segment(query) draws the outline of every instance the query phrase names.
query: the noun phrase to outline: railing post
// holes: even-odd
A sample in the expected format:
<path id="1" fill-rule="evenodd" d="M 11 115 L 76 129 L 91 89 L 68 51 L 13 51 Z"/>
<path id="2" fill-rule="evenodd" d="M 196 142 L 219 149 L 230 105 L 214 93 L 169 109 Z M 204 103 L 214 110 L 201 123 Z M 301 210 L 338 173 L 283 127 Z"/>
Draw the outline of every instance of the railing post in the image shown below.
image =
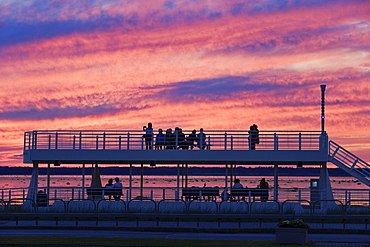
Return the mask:
<path id="1" fill-rule="evenodd" d="M 162 198 L 164 201 L 166 196 L 165 195 L 165 189 L 163 189 L 163 194 Z"/>
<path id="2" fill-rule="evenodd" d="M 106 144 L 106 134 L 104 131 L 103 136 L 103 150 L 105 150 Z"/>
<path id="3" fill-rule="evenodd" d="M 127 138 L 127 150 L 131 149 L 130 148 L 130 134 L 128 131 Z"/>
<path id="4" fill-rule="evenodd" d="M 12 195 L 11 194 L 11 190 L 9 188 L 8 199 L 10 201 L 11 201 Z"/>
<path id="5" fill-rule="evenodd" d="M 278 150 L 278 137 L 276 133 L 274 133 L 274 150 Z"/>
<path id="6" fill-rule="evenodd" d="M 299 133 L 299 150 L 302 150 L 302 135 L 303 134 Z"/>
<path id="7" fill-rule="evenodd" d="M 55 135 L 55 149 L 58 149 L 58 132 L 56 132 Z"/>
<path id="8" fill-rule="evenodd" d="M 141 139 L 141 150 L 144 150 L 144 143 L 145 139 L 143 136 Z"/>
<path id="9" fill-rule="evenodd" d="M 175 141 L 175 145 L 174 149 L 178 149 L 178 131 L 175 130 L 175 139 L 176 137 Z"/>
<path id="10" fill-rule="evenodd" d="M 153 190 L 151 190 L 150 195 L 151 200 L 153 200 Z"/>
<path id="11" fill-rule="evenodd" d="M 230 139 L 230 150 L 233 150 L 233 136 L 231 136 Z"/>
<path id="12" fill-rule="evenodd" d="M 211 142 L 210 136 L 208 136 L 208 145 L 207 149 L 210 150 Z"/>
<path id="13" fill-rule="evenodd" d="M 48 149 L 51 149 L 51 136 L 49 133 L 48 140 Z"/>
<path id="14" fill-rule="evenodd" d="M 118 149 L 121 150 L 122 141 L 122 137 L 120 136 L 119 135 L 118 145 Z"/>
<path id="15" fill-rule="evenodd" d="M 99 138 L 97 134 L 96 139 L 96 149 L 98 149 L 98 146 L 99 142 L 98 144 Z"/>
<path id="16" fill-rule="evenodd" d="M 80 132 L 79 135 L 79 149 L 82 149 L 82 132 Z"/>
<path id="17" fill-rule="evenodd" d="M 29 149 L 31 149 L 31 135 L 29 135 L 28 144 Z"/>
<path id="18" fill-rule="evenodd" d="M 73 149 L 75 149 L 76 140 L 76 136 L 74 134 L 73 139 Z"/>
<path id="19" fill-rule="evenodd" d="M 225 131 L 224 136 L 224 150 L 227 150 L 227 134 Z"/>
<path id="20" fill-rule="evenodd" d="M 33 143 L 34 141 L 33 145 L 33 149 L 37 149 L 37 131 L 33 131 Z"/>
<path id="21" fill-rule="evenodd" d="M 70 199 L 74 200 L 74 188 L 72 188 L 72 193 L 71 197 L 73 197 Z"/>
<path id="22" fill-rule="evenodd" d="M 350 209 L 351 205 L 351 201 L 350 203 L 351 199 L 351 192 L 348 192 L 348 198 L 349 204 L 348 206 Z"/>

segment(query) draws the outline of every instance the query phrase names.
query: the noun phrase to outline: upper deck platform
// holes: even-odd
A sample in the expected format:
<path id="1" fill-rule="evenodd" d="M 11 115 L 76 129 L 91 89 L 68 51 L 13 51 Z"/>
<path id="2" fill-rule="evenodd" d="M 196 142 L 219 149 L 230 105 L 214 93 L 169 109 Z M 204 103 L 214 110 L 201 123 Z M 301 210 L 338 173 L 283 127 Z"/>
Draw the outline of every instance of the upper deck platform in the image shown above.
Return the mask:
<path id="1" fill-rule="evenodd" d="M 24 133 L 24 163 L 29 163 L 80 164 L 87 163 L 110 164 L 137 164 L 154 162 L 158 164 L 223 164 L 227 163 L 236 164 L 296 164 L 300 162 L 306 165 L 321 164 L 328 161 L 328 138 L 325 132 L 315 131 L 259 131 L 259 142 L 255 150 L 251 150 L 251 139 L 248 131 L 218 130 L 205 131 L 206 137 L 206 147 L 196 147 L 192 150 L 173 149 L 155 150 L 146 150 L 145 141 L 143 137 L 143 131 L 133 130 L 46 130 L 37 130 Z M 175 144 L 177 148 L 180 144 L 176 137 Z M 192 131 L 184 130 L 186 137 Z"/>

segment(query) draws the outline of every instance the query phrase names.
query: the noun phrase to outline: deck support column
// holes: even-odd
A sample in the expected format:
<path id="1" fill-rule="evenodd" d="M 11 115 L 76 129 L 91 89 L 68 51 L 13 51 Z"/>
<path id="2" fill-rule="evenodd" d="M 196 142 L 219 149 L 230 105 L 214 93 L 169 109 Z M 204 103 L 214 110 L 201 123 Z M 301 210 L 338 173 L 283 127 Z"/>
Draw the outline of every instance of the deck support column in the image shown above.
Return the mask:
<path id="1" fill-rule="evenodd" d="M 48 163 L 47 172 L 47 192 L 46 190 L 47 195 L 50 195 L 50 163 Z"/>
<path id="2" fill-rule="evenodd" d="M 228 165 L 226 162 L 225 167 L 225 189 L 229 188 L 228 187 Z"/>
<path id="3" fill-rule="evenodd" d="M 35 204 L 36 202 L 38 186 L 38 162 L 33 162 L 33 168 L 32 175 L 28 192 L 27 199 L 30 199 L 34 201 Z"/>
<path id="4" fill-rule="evenodd" d="M 132 198 L 132 163 L 130 163 L 129 172 L 129 198 L 127 199 L 131 200 Z"/>
<path id="5" fill-rule="evenodd" d="M 330 182 L 330 179 L 327 168 L 327 164 L 328 163 L 324 162 L 321 167 L 320 172 L 319 185 L 320 195 L 320 200 L 334 200 L 333 194 Z M 323 201 L 318 204 L 323 209 L 327 209 L 328 207 L 329 202 L 325 201 Z M 335 205 L 334 203 L 330 203 L 330 204 L 334 204 Z"/>
<path id="6" fill-rule="evenodd" d="M 85 195 L 85 163 L 83 163 L 82 166 L 82 199 L 84 199 Z"/>
<path id="7" fill-rule="evenodd" d="M 278 180 L 278 164 L 276 163 L 274 163 L 274 200 L 278 201 L 278 185 L 279 187 L 278 183 L 279 185 Z"/>
<path id="8" fill-rule="evenodd" d="M 143 197 L 143 179 L 144 167 L 143 163 L 141 163 L 140 176 L 140 181 L 141 179 L 140 184 L 140 196 L 142 200 Z"/>
<path id="9" fill-rule="evenodd" d="M 179 200 L 180 186 L 180 166 L 178 162 L 177 164 L 177 189 L 175 197 L 176 200 Z"/>
<path id="10" fill-rule="evenodd" d="M 230 164 L 230 188 L 234 187 L 233 186 L 233 164 Z"/>
<path id="11" fill-rule="evenodd" d="M 188 185 L 188 164 L 186 164 L 186 170 L 185 174 L 186 172 L 185 179 L 185 186 L 187 189 Z"/>

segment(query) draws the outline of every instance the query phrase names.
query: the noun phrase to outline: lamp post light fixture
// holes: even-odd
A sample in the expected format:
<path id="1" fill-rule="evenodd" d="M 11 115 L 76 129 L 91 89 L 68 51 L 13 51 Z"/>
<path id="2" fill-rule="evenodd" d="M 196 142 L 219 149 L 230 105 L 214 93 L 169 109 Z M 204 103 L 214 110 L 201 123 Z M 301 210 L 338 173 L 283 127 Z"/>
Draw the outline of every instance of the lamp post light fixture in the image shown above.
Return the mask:
<path id="1" fill-rule="evenodd" d="M 326 85 L 320 85 L 321 89 L 321 97 L 322 95 L 321 100 L 321 130 L 323 134 L 325 131 L 325 93 Z"/>

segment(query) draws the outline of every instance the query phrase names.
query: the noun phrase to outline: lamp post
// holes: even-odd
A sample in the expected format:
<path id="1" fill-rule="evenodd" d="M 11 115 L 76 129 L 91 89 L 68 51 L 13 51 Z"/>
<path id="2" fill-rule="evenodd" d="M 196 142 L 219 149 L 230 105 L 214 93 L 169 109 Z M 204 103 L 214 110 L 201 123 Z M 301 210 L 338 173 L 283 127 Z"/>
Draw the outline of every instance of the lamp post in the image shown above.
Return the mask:
<path id="1" fill-rule="evenodd" d="M 323 134 L 325 131 L 325 93 L 326 85 L 320 85 L 321 89 L 321 97 L 322 95 L 321 100 L 321 130 Z"/>

